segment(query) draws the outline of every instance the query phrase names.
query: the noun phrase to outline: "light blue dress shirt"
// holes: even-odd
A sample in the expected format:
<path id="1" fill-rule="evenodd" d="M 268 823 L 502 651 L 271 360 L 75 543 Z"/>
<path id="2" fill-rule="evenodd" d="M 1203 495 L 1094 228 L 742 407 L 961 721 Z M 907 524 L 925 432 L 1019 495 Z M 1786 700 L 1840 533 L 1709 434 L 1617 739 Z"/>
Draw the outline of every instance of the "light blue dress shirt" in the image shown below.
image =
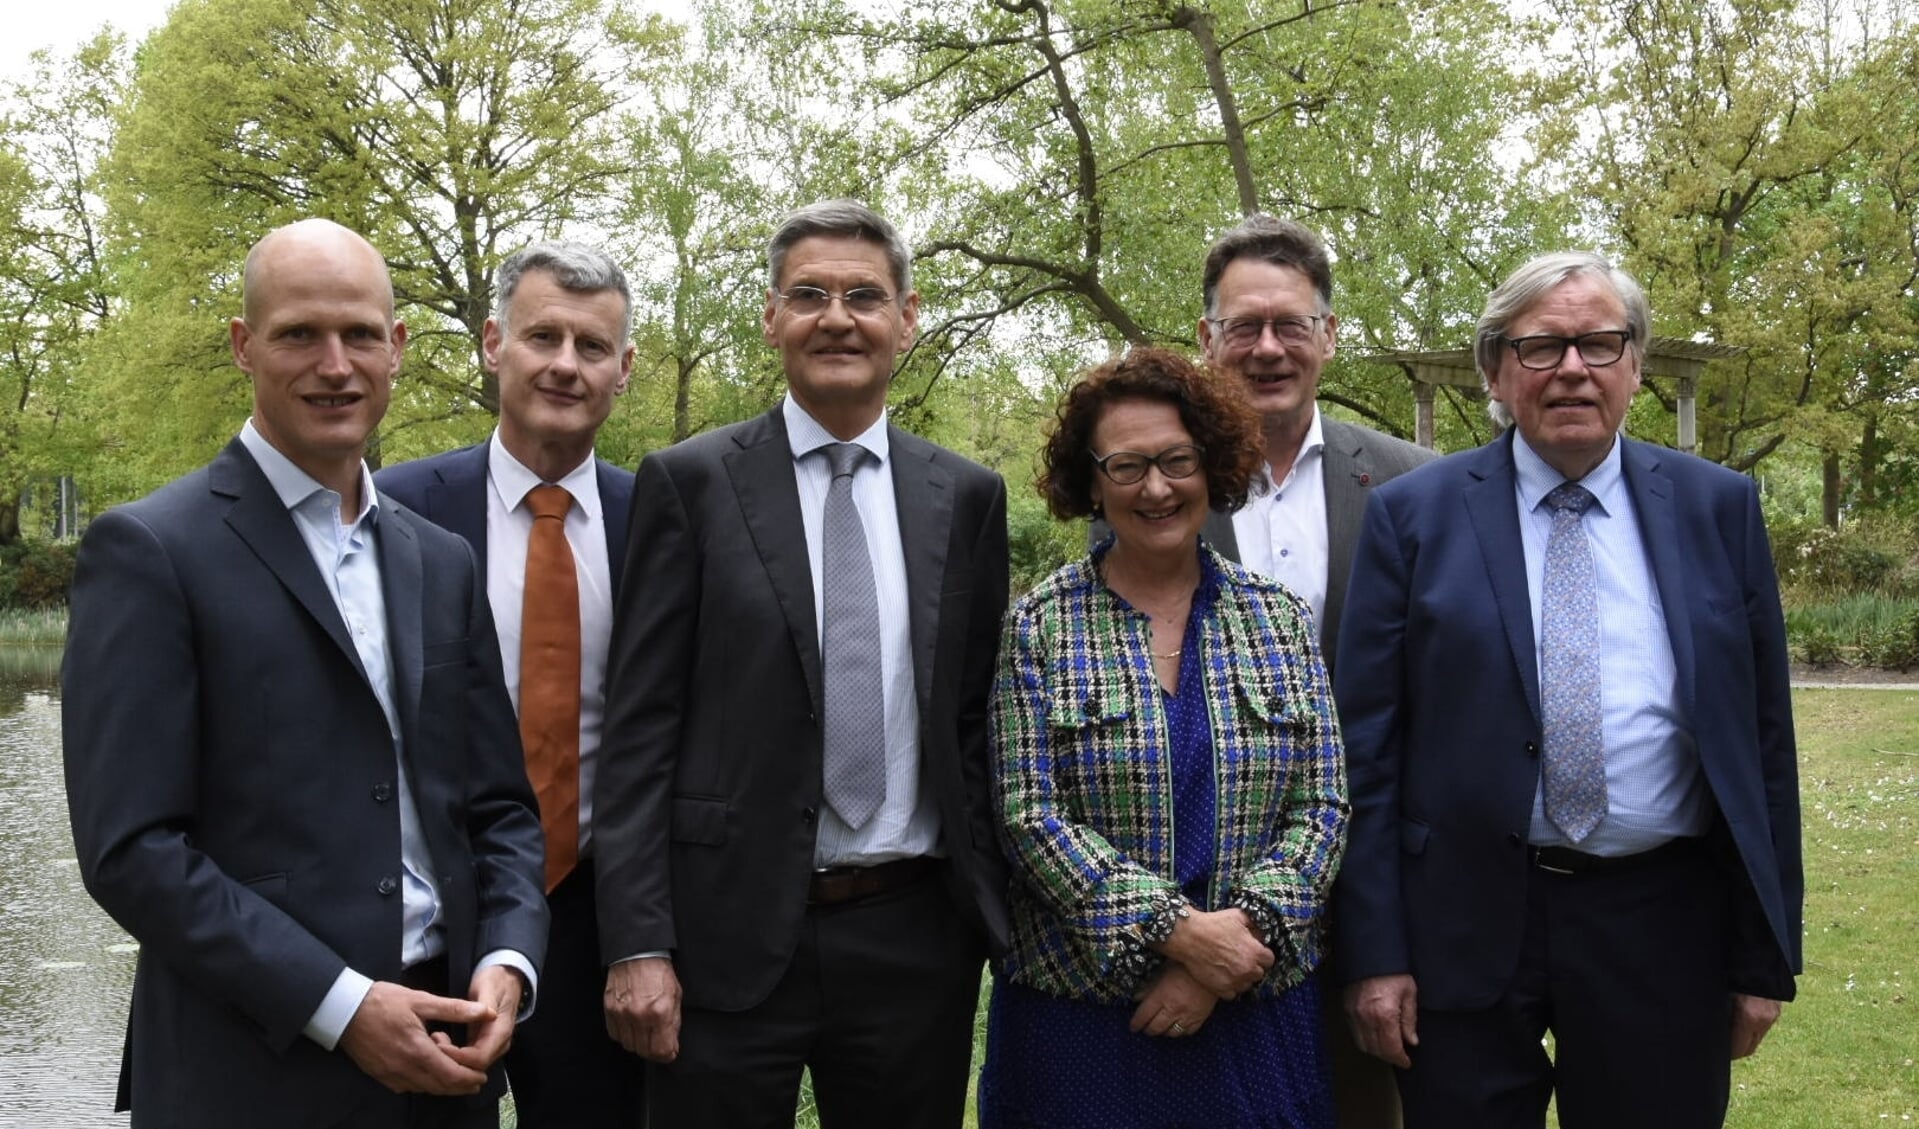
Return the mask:
<path id="1" fill-rule="evenodd" d="M 1621 445 L 1616 441 L 1603 462 L 1579 481 L 1596 499 L 1580 521 L 1593 555 L 1600 622 L 1602 735 L 1605 746 L 1608 814 L 1576 849 L 1610 857 L 1650 850 L 1675 837 L 1701 835 L 1708 829 L 1712 810 L 1689 720 L 1683 714 L 1667 621 L 1630 492 L 1622 474 Z M 1536 655 L 1539 651 L 1544 563 L 1553 516 L 1544 496 L 1566 480 L 1515 433 L 1516 492 Z M 1572 846 L 1544 814 L 1543 776 L 1534 798 L 1529 840 L 1536 845 Z"/>

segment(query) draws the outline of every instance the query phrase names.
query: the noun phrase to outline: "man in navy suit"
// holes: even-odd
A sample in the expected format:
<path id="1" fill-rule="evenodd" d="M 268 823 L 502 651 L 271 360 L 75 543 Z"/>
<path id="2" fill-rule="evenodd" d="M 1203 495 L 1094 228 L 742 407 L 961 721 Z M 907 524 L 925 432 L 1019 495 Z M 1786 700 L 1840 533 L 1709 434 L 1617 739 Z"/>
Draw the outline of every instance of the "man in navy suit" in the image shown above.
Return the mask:
<path id="1" fill-rule="evenodd" d="M 1492 293 L 1478 326 L 1478 362 L 1506 435 L 1408 474 L 1374 492 L 1355 559 L 1336 672 L 1354 810 L 1347 860 L 1337 888 L 1339 962 L 1362 1048 L 1396 1065 L 1409 1128 L 1538 1129 L 1555 1092 L 1561 1126 L 1696 1129 L 1724 1122 L 1731 1060 L 1753 1052 L 1792 994 L 1802 952 L 1800 823 L 1784 629 L 1772 557 L 1753 483 L 1721 466 L 1620 436 L 1651 328 L 1645 297 L 1633 279 L 1595 255 L 1562 252 L 1530 261 Z"/>
<path id="2" fill-rule="evenodd" d="M 243 315 L 230 323 L 232 356 L 253 383 L 253 417 L 211 465 L 93 521 L 79 548 L 63 672 L 65 771 L 79 866 L 90 893 L 140 944 L 119 1100 L 137 1129 L 241 1129 L 252 1126 L 461 1127 L 497 1126 L 498 1060 L 533 989 L 547 934 L 539 833 L 475 554 L 457 538 L 378 498 L 362 458 L 367 437 L 383 416 L 405 343 L 384 261 L 362 237 L 329 221 L 305 220 L 264 236 L 244 264 Z"/>
<path id="3" fill-rule="evenodd" d="M 527 573 L 533 491 L 544 484 L 564 488 L 570 501 L 562 523 L 573 561 L 579 613 L 577 722 L 567 718 L 568 733 L 577 726 L 577 772 L 563 796 L 548 788 L 540 796 L 548 837 L 548 899 L 553 924 L 540 1008 L 521 1026 L 505 1061 L 520 1125 L 530 1128 L 638 1125 L 644 1067 L 609 1038 L 600 1000 L 604 969 L 597 943 L 591 797 L 604 712 L 607 645 L 626 543 L 633 475 L 594 457 L 594 439 L 629 380 L 634 348 L 630 341 L 631 297 L 625 273 L 607 254 L 577 243 L 542 242 L 511 255 L 498 269 L 495 312 L 484 327 L 484 361 L 499 383 L 500 419 L 493 436 L 485 443 L 385 469 L 374 478 L 380 490 L 468 541 L 479 555 L 484 584 L 498 628 L 503 664 L 516 707 L 525 715 L 522 610 L 529 589 L 555 580 Z"/>

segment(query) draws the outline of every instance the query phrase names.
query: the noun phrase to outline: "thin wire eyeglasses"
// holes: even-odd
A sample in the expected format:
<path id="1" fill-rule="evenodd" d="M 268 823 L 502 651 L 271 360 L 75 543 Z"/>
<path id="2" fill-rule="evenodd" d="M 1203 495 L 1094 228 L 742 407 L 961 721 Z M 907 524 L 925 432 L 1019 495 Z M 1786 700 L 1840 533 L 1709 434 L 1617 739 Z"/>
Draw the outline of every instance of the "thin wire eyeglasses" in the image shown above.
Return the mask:
<path id="1" fill-rule="evenodd" d="M 792 287 L 785 291 L 775 291 L 789 310 L 797 316 L 812 316 L 824 313 L 834 299 L 839 299 L 850 313 L 860 316 L 872 316 L 880 313 L 892 302 L 893 296 L 886 291 L 875 287 L 858 287 L 842 293 L 835 293 L 817 287 L 801 285 Z"/>
<path id="2" fill-rule="evenodd" d="M 1499 340 L 1512 348 L 1520 366 L 1533 370 L 1549 370 L 1561 364 L 1568 347 L 1576 347 L 1584 364 L 1595 367 L 1607 367 L 1619 361 L 1634 336 L 1632 329 L 1597 331 L 1575 336 L 1531 335 L 1515 338 L 1500 336 Z"/>
<path id="3" fill-rule="evenodd" d="M 1225 346 L 1233 348 L 1250 348 L 1256 346 L 1269 326 L 1280 344 L 1291 346 L 1303 345 L 1310 341 L 1318 324 L 1325 319 L 1317 315 L 1273 318 L 1236 317 L 1205 320 L 1220 334 Z"/>
<path id="4" fill-rule="evenodd" d="M 1091 455 L 1096 466 L 1114 485 L 1130 485 L 1143 481 L 1150 467 L 1157 467 L 1164 478 L 1176 480 L 1188 478 L 1200 470 L 1203 460 L 1203 448 L 1193 444 L 1179 444 L 1150 456 L 1140 452 L 1116 451 L 1103 456 Z"/>

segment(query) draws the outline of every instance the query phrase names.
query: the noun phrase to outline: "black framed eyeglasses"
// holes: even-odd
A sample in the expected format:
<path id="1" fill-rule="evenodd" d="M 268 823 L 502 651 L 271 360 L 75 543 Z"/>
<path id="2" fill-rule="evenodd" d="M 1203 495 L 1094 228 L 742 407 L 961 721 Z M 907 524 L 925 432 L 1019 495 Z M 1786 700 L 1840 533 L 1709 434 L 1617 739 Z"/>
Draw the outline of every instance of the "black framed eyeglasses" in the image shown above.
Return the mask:
<path id="1" fill-rule="evenodd" d="M 1584 364 L 1595 367 L 1606 367 L 1619 361 L 1634 337 L 1633 330 L 1627 329 L 1589 332 L 1578 336 L 1530 335 L 1514 338 L 1501 335 L 1499 340 L 1511 347 L 1521 367 L 1533 370 L 1549 370 L 1561 364 L 1569 346 L 1576 348 Z"/>
<path id="2" fill-rule="evenodd" d="M 775 292 L 793 314 L 800 316 L 811 316 L 823 313 L 836 298 L 840 301 L 850 313 L 862 316 L 876 315 L 886 309 L 893 299 L 893 295 L 882 289 L 874 287 L 858 287 L 842 293 L 834 293 L 818 287 L 801 285 Z"/>
<path id="3" fill-rule="evenodd" d="M 1203 447 L 1191 444 L 1179 444 L 1150 456 L 1139 452 L 1117 451 L 1101 456 L 1095 454 L 1091 456 L 1096 466 L 1114 485 L 1130 485 L 1143 481 L 1150 467 L 1157 467 L 1164 477 L 1175 480 L 1188 478 L 1200 470 L 1203 460 Z"/>
<path id="4" fill-rule="evenodd" d="M 1324 319 L 1319 315 L 1306 316 L 1290 316 L 1270 319 L 1250 317 L 1212 318 L 1206 319 L 1226 346 L 1233 348 L 1251 348 L 1257 344 L 1269 326 L 1280 344 L 1291 346 L 1303 345 L 1312 340 L 1317 325 Z"/>

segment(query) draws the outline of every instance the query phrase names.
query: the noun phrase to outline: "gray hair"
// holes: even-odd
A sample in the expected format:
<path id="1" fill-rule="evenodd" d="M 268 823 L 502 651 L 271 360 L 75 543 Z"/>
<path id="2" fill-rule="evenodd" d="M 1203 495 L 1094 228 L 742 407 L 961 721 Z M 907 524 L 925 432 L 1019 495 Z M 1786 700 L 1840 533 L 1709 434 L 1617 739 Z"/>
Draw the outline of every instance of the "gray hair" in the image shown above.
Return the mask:
<path id="1" fill-rule="evenodd" d="M 773 235 L 768 247 L 768 285 L 777 291 L 788 250 L 802 239 L 816 236 L 852 238 L 878 245 L 885 253 L 896 291 L 895 300 L 903 304 L 911 289 L 911 255 L 896 229 L 885 219 L 858 201 L 841 199 L 815 203 L 799 209 L 787 216 Z"/>
<path id="2" fill-rule="evenodd" d="M 612 290 L 621 296 L 623 308 L 618 345 L 624 347 L 630 339 L 633 303 L 630 287 L 624 271 L 611 257 L 596 248 L 581 243 L 564 241 L 542 241 L 530 245 L 512 254 L 499 265 L 496 277 L 494 318 L 503 331 L 507 329 L 509 304 L 522 278 L 531 270 L 549 273 L 561 287 L 569 291 L 587 293 Z"/>
<path id="3" fill-rule="evenodd" d="M 1631 334 L 1629 348 L 1642 367 L 1651 330 L 1649 305 L 1642 288 L 1630 274 L 1594 252 L 1563 251 L 1538 255 L 1515 270 L 1488 297 L 1477 324 L 1475 358 L 1488 399 L 1488 414 L 1497 426 L 1508 428 L 1514 421 L 1505 404 L 1490 398 L 1491 382 L 1501 363 L 1505 329 L 1553 290 L 1576 276 L 1592 276 L 1605 282 L 1622 302 Z"/>

